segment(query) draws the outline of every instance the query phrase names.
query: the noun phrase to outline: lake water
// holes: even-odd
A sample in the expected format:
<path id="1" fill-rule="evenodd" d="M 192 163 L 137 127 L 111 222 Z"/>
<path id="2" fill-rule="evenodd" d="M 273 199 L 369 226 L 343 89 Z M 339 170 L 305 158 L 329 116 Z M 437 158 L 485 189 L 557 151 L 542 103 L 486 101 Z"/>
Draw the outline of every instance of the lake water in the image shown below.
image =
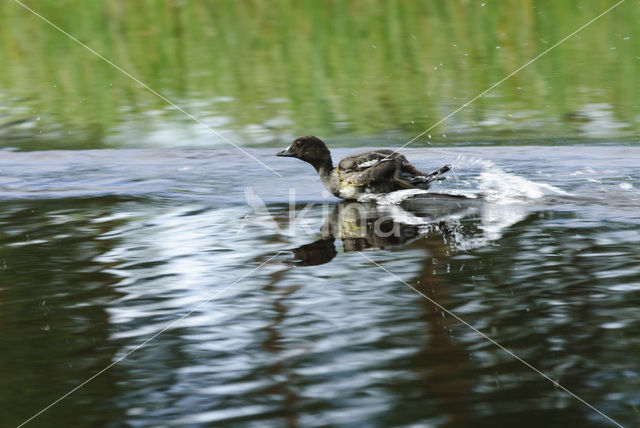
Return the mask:
<path id="1" fill-rule="evenodd" d="M 351 426 L 356 427 L 637 426 L 640 419 L 640 42 L 639 1 L 331 1 L 145 1 L 13 0 L 0 4 L 0 426 L 166 427 L 237 426 L 264 427 Z M 340 202 L 326 193 L 313 169 L 299 160 L 273 157 L 296 137 L 310 133 L 328 141 L 335 159 L 369 148 L 400 148 L 415 165 L 428 171 L 449 163 L 454 169 L 428 193 L 402 192 L 355 203 Z"/>
<path id="2" fill-rule="evenodd" d="M 443 306 L 621 424 L 631 426 L 638 420 L 640 373 L 638 368 L 640 281 L 640 171 L 638 146 L 610 146 L 520 147 L 450 147 L 446 149 L 406 149 L 409 159 L 426 169 L 450 162 L 455 170 L 431 194 L 405 198 L 387 197 L 378 204 L 344 204 L 326 196 L 312 168 L 298 160 L 273 157 L 273 149 L 253 149 L 250 153 L 281 173 L 282 179 L 232 150 L 118 150 L 23 152 L 4 151 L 0 160 L 2 301 L 2 425 L 13 427 L 160 331 L 164 332 L 31 422 L 38 427 L 65 422 L 80 426 L 196 426 L 203 425 L 318 426 L 323 425 L 394 426 L 506 426 L 510 425 L 607 426 L 607 420 L 430 302 Z M 372 236 L 371 226 L 380 218 L 399 233 Z M 337 149 L 336 158 L 352 152 L 348 149 Z"/>

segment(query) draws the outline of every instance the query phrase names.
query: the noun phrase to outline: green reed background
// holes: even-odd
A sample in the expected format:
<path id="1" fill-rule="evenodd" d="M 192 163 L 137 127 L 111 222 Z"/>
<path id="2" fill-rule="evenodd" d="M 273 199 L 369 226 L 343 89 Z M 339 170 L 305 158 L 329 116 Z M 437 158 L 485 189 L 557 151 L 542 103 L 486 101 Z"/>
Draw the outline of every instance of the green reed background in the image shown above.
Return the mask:
<path id="1" fill-rule="evenodd" d="M 217 130 L 245 145 L 269 145 L 299 134 L 316 134 L 346 144 L 361 139 L 398 141 L 415 136 L 615 3 L 611 1 L 374 1 L 211 1 L 159 0 L 121 1 L 37 0 L 24 3 Z M 0 1 L 0 145 L 27 148 L 88 148 L 110 146 L 136 146 L 138 139 L 162 126 L 179 131 L 175 135 L 150 139 L 162 145 L 181 138 L 196 145 L 217 144 L 221 140 L 207 132 L 196 132 L 197 124 L 11 0 Z M 592 140 L 637 142 L 640 118 L 640 1 L 629 0 L 466 108 L 416 142 L 414 146 L 452 142 L 545 143 Z"/>

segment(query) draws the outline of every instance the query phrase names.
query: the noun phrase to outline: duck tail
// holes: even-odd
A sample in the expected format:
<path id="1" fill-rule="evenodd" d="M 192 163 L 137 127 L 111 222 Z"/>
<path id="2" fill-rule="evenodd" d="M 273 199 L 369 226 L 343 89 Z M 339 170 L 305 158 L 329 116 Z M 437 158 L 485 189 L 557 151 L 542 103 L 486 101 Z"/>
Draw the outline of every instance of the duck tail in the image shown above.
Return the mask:
<path id="1" fill-rule="evenodd" d="M 428 189 L 433 181 L 444 180 L 446 178 L 441 176 L 447 172 L 451 169 L 451 165 L 446 165 L 428 174 L 415 176 L 409 180 L 411 184 L 417 187 L 424 189 Z"/>
<path id="2" fill-rule="evenodd" d="M 426 176 L 432 180 L 441 180 L 445 179 L 445 177 L 441 177 L 441 175 L 451 170 L 451 165 L 446 165 L 434 171 Z"/>

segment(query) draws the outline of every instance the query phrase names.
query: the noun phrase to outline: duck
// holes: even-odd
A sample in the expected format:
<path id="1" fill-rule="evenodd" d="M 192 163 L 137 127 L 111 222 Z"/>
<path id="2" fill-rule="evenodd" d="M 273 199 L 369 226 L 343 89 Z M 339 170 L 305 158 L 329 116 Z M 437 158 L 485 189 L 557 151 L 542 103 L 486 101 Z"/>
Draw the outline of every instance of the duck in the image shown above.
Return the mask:
<path id="1" fill-rule="evenodd" d="M 446 165 L 428 174 L 421 171 L 411 164 L 404 155 L 388 149 L 379 149 L 351 155 L 343 159 L 334 167 L 330 151 L 327 146 L 320 138 L 313 136 L 303 136 L 295 139 L 286 149 L 276 153 L 276 156 L 296 158 L 311 164 L 319 175 L 324 186 L 330 193 L 339 198 L 346 200 L 355 200 L 367 194 L 382 194 L 404 189 L 428 189 L 434 181 L 445 179 L 441 176 L 451 169 L 451 165 Z"/>

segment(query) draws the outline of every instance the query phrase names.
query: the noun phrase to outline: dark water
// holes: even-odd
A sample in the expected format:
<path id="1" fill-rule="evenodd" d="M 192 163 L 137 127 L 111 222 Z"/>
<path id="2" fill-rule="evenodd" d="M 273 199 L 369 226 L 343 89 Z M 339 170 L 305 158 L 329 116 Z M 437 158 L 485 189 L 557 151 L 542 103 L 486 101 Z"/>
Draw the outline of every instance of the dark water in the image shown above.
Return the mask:
<path id="1" fill-rule="evenodd" d="M 231 150 L 140 150 L 27 152 L 0 151 L 0 308 L 1 426 L 16 426 L 158 332 L 167 330 L 30 422 L 30 426 L 537 426 L 614 426 L 611 422 L 527 367 L 411 289 L 415 289 L 465 320 L 624 426 L 636 426 L 640 416 L 640 180 L 639 146 L 469 147 L 406 150 L 408 157 L 425 168 L 451 162 L 455 171 L 435 190 L 447 195 L 466 195 L 469 199 L 440 195 L 408 199 L 389 197 L 377 204 L 346 205 L 326 196 L 310 166 L 291 159 L 272 158 L 270 149 L 250 152 L 284 175 L 282 179 Z M 378 219 L 382 229 L 397 232 L 381 238 L 369 232 Z"/>

